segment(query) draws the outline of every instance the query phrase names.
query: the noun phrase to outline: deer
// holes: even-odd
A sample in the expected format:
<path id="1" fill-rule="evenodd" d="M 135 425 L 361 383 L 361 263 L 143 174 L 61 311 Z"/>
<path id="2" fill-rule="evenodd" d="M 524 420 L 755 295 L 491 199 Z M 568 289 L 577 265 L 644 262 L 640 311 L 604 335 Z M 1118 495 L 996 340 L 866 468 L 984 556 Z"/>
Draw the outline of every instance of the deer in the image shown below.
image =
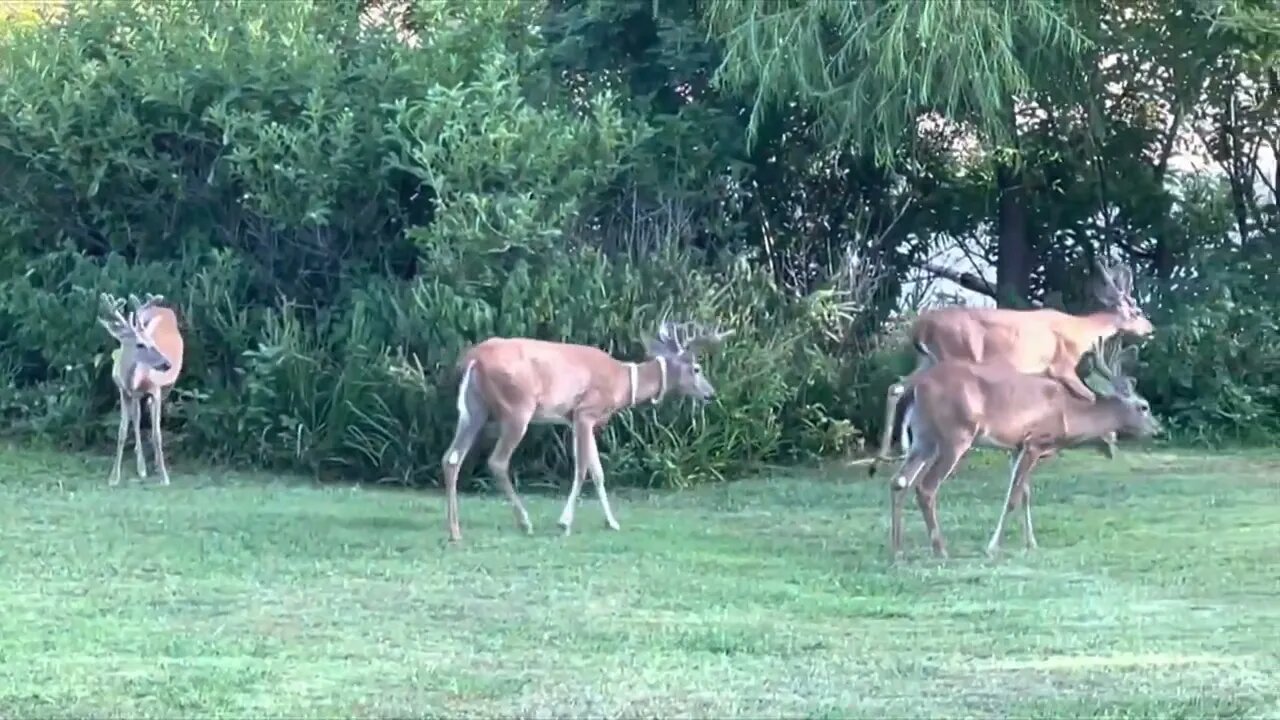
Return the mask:
<path id="1" fill-rule="evenodd" d="M 1075 372 L 1083 356 L 1102 343 L 1118 335 L 1145 338 L 1154 333 L 1154 326 L 1134 300 L 1132 292 L 1132 271 L 1126 266 L 1109 266 L 1095 260 L 1096 273 L 1092 285 L 1092 293 L 1103 309 L 1088 314 L 1076 315 L 1045 308 L 1025 309 L 949 307 L 931 309 L 920 314 L 911 328 L 911 341 L 917 352 L 917 372 L 941 360 L 956 359 L 979 364 L 994 361 L 1011 365 L 1020 372 L 1045 375 L 1059 381 L 1079 400 L 1092 401 L 1095 395 Z M 888 422 L 882 432 L 880 459 L 888 459 L 894 426 L 898 426 L 896 408 L 906 390 L 904 384 L 898 381 L 889 387 L 886 400 Z M 1106 435 L 1093 444 L 1108 458 L 1114 455 L 1114 438 Z M 904 456 L 907 451 L 908 438 L 903 435 L 900 439 Z M 874 474 L 874 462 L 868 474 Z"/>
<path id="2" fill-rule="evenodd" d="M 456 404 L 458 416 L 454 437 L 442 459 L 448 538 L 453 543 L 461 539 L 457 493 L 458 471 L 481 431 L 489 424 L 497 424 L 500 434 L 486 464 L 511 504 L 518 525 L 527 535 L 533 532 L 529 516 L 510 479 L 510 461 L 531 423 L 568 425 L 572 430 L 574 470 L 567 501 L 557 523 L 565 535 L 571 534 L 575 508 L 587 474 L 592 477 L 608 529 L 616 531 L 620 528 L 610 504 L 595 436 L 616 413 L 645 402 L 659 403 L 672 394 L 707 403 L 716 395 L 699 362 L 700 355 L 721 345 L 734 331 L 707 330 L 693 325 L 663 321 L 647 346 L 647 359 L 640 362 L 620 361 L 598 347 L 528 338 L 491 337 L 465 350 L 456 366 L 460 376 Z"/>
<path id="3" fill-rule="evenodd" d="M 953 473 L 961 459 L 974 446 L 1002 449 L 1014 453 L 1005 505 L 986 550 L 989 556 L 997 555 L 1007 515 L 1022 506 L 1024 540 L 1028 551 L 1037 548 L 1031 517 L 1031 472 L 1044 460 L 1065 449 L 1086 445 L 1109 434 L 1121 437 L 1150 438 L 1162 430 L 1147 401 L 1137 392 L 1134 379 L 1113 369 L 1101 356 L 1094 363 L 1111 387 L 1088 401 L 1069 391 L 1067 385 L 1046 375 L 1025 373 L 1004 362 L 980 364 L 962 360 L 946 359 L 915 373 L 904 381 L 906 402 L 903 424 L 911 429 L 913 439 L 906 458 L 891 482 L 891 552 L 896 559 L 902 551 L 902 507 L 907 491 L 914 488 L 935 556 L 947 558 L 945 541 L 937 519 L 936 499 L 939 486 Z"/>
<path id="4" fill-rule="evenodd" d="M 123 455 L 131 423 L 135 442 L 138 477 L 145 478 L 147 474 L 140 427 L 143 401 L 149 400 L 151 428 L 156 467 L 163 485 L 170 485 L 170 480 L 164 456 L 161 418 L 163 401 L 181 374 L 183 363 L 184 341 L 173 309 L 162 306 L 163 296 L 148 294 L 145 302 L 140 302 L 136 296 L 130 295 L 129 300 L 132 310 L 127 317 L 121 313 L 125 301 L 105 293 L 101 296 L 102 312 L 97 320 L 120 345 L 113 353 L 112 377 L 119 393 L 120 412 L 115 463 L 108 483 L 113 486 L 118 485 L 121 477 Z"/>

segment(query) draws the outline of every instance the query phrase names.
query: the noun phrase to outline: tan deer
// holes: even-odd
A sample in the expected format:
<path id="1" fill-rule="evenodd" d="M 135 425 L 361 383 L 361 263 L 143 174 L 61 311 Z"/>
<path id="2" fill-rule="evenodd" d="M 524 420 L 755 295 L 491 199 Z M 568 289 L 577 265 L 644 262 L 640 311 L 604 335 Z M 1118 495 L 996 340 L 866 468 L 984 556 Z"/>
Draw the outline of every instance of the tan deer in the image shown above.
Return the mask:
<path id="1" fill-rule="evenodd" d="M 1087 401 L 1068 391 L 1066 384 L 1047 376 L 1022 373 L 1004 363 L 979 364 L 947 359 L 906 378 L 906 410 L 903 422 L 913 433 L 907 458 L 891 482 L 892 496 L 890 546 L 895 557 L 900 553 L 902 538 L 902 507 L 907 490 L 914 488 L 935 555 L 946 557 L 945 542 L 937 519 L 936 498 L 940 484 L 952 474 L 961 459 L 974 445 L 1015 451 L 1005 506 L 987 548 L 989 555 L 997 552 L 1007 514 L 1021 504 L 1024 516 L 1024 537 L 1028 550 L 1037 547 L 1031 522 L 1030 475 L 1039 462 L 1066 448 L 1088 444 L 1110 433 L 1125 437 L 1150 437 L 1161 430 L 1146 400 L 1137 394 L 1132 378 L 1111 370 L 1101 357 L 1094 364 L 1107 377 L 1112 389 L 1106 394 Z"/>
<path id="2" fill-rule="evenodd" d="M 128 298 L 133 309 L 127 318 L 121 312 L 123 301 L 104 293 L 101 297 L 103 311 L 98 321 L 121 345 L 113 354 L 112 376 L 120 395 L 120 413 L 115 464 L 109 480 L 110 485 L 117 485 L 121 477 L 122 461 L 130 423 L 134 434 L 138 476 L 146 478 L 146 469 L 140 425 L 144 398 L 150 400 L 150 418 L 155 460 L 162 484 L 168 485 L 170 481 L 164 457 L 161 421 L 162 403 L 180 375 L 183 363 L 184 341 L 173 310 L 156 304 L 164 300 L 160 295 L 148 295 L 144 304 L 131 294 Z"/>
<path id="3" fill-rule="evenodd" d="M 1046 375 L 1060 382 L 1080 400 L 1093 401 L 1094 394 L 1077 375 L 1077 367 L 1085 354 L 1102 342 L 1120 334 L 1146 338 L 1154 331 L 1153 325 L 1138 306 L 1132 295 L 1132 273 L 1126 266 L 1108 267 L 1098 262 L 1092 292 L 1104 309 L 1084 315 L 1074 315 L 1051 309 L 1016 310 L 1012 309 L 949 307 L 929 310 L 920 314 L 912 327 L 911 340 L 917 351 L 917 371 L 943 360 L 953 359 L 982 364 L 997 361 L 1009 364 L 1021 373 Z M 888 422 L 882 433 L 880 457 L 888 460 L 894 426 L 898 424 L 896 408 L 906 388 L 899 381 L 889 387 L 886 400 Z M 1094 444 L 1109 456 L 1113 455 L 1113 438 L 1106 436 Z M 905 454 L 908 440 L 904 435 L 900 440 Z"/>
<path id="4" fill-rule="evenodd" d="M 568 425 L 573 429 L 574 471 L 571 488 L 558 524 L 566 535 L 571 531 L 575 507 L 588 472 L 594 481 L 608 528 L 620 529 L 609 502 L 595 436 L 615 413 L 648 400 L 656 404 L 672 393 L 706 402 L 716 394 L 697 359 L 700 353 L 718 346 L 734 331 L 710 332 L 691 326 L 664 322 L 648 346 L 649 359 L 640 363 L 619 361 L 597 347 L 524 338 L 490 338 L 466 350 L 458 364 L 461 375 L 457 398 L 458 419 L 454 438 L 442 460 L 447 507 L 447 528 L 451 542 L 461 539 L 458 514 L 457 483 L 460 466 L 486 423 L 497 423 L 501 432 L 487 464 L 511 503 L 519 526 L 527 533 L 532 533 L 531 520 L 509 477 L 509 462 L 531 423 Z"/>

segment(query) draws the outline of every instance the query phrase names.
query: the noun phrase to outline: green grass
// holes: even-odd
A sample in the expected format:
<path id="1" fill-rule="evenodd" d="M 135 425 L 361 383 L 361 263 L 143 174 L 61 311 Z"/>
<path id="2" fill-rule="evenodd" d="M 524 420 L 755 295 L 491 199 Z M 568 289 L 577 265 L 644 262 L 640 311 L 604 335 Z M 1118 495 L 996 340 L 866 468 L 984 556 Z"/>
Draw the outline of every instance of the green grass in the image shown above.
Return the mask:
<path id="1" fill-rule="evenodd" d="M 1280 717 L 1280 453 L 1145 454 L 1123 449 L 1112 463 L 1084 452 L 1051 460 L 1037 474 L 1035 519 L 1040 551 L 1026 554 L 1016 519 L 998 561 L 982 555 L 1004 493 L 1004 459 L 975 454 L 941 493 L 940 515 L 953 557 L 943 564 L 930 559 L 919 513 L 908 503 L 907 560 L 895 567 L 887 559 L 887 478 L 866 481 L 864 468 L 789 474 L 681 493 L 612 492 L 623 532 L 606 531 L 593 493 L 584 500 L 571 538 L 555 533 L 561 498 L 525 492 L 537 534 L 520 536 L 504 501 L 492 495 L 462 497 L 463 545 L 447 548 L 439 493 L 334 487 L 230 473 L 191 474 L 179 458 L 173 465 L 174 486 L 105 486 L 109 460 L 9 450 L 0 455 L 0 558 L 5 586 L 0 623 L 0 716 L 53 717 L 912 717 Z"/>

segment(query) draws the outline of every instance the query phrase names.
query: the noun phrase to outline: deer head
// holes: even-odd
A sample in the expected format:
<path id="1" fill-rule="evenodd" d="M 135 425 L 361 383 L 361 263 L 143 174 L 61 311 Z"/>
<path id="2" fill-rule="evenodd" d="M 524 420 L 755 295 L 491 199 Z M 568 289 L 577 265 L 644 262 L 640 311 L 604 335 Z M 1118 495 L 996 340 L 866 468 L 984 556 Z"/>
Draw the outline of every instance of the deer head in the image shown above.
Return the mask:
<path id="1" fill-rule="evenodd" d="M 1153 333 L 1154 327 L 1133 298 L 1132 291 L 1133 274 L 1129 267 L 1122 265 L 1108 266 L 1100 261 L 1095 261 L 1096 273 L 1093 285 L 1094 296 L 1102 305 L 1118 317 L 1118 329 L 1123 332 L 1140 337 L 1147 337 Z"/>
<path id="2" fill-rule="evenodd" d="M 649 357 L 664 359 L 666 364 L 667 380 L 670 388 L 683 395 L 705 402 L 714 397 L 715 389 L 705 376 L 701 365 L 698 361 L 699 354 L 716 348 L 735 331 L 707 330 L 691 323 L 679 325 L 665 320 L 660 325 L 654 338 L 646 344 Z"/>
<path id="3" fill-rule="evenodd" d="M 1119 436 L 1146 438 L 1154 436 L 1162 430 L 1157 419 L 1152 415 L 1148 401 L 1137 392 L 1135 379 L 1126 373 L 1126 365 L 1131 365 L 1136 358 L 1137 352 L 1136 347 L 1131 345 L 1115 353 L 1115 358 L 1107 358 L 1103 352 L 1095 353 L 1094 365 L 1109 387 L 1105 391 L 1105 397 L 1100 401 L 1109 403 L 1116 408 L 1120 425 L 1116 432 Z"/>
<path id="4" fill-rule="evenodd" d="M 102 311 L 97 321 L 121 344 L 122 358 L 129 355 L 134 363 L 163 373 L 168 371 L 173 365 L 157 348 L 155 342 L 147 328 L 137 321 L 138 308 L 135 297 L 130 296 L 135 306 L 135 310 L 128 319 L 122 314 L 124 301 L 103 292 L 101 296 Z M 148 306 L 153 296 L 149 296 Z"/>

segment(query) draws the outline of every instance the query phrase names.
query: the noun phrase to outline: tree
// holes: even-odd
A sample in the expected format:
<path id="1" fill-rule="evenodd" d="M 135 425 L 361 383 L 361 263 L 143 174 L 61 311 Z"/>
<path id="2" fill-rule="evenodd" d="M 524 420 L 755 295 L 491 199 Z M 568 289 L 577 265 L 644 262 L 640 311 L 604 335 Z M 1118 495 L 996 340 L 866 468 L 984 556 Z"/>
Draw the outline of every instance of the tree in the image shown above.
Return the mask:
<path id="1" fill-rule="evenodd" d="M 990 155 L 999 197 L 996 224 L 999 241 L 996 290 L 1002 303 L 1025 302 L 1034 261 L 1018 140 L 1018 102 L 1035 91 L 1079 87 L 1081 61 L 1089 43 L 1070 4 L 1049 0 L 1019 3 L 997 1 L 891 0 L 883 2 L 777 2 L 773 0 L 710 0 L 706 16 L 710 29 L 725 43 L 725 56 L 716 79 L 725 86 L 754 96 L 748 135 L 754 139 L 766 115 L 794 103 L 812 111 L 825 138 L 833 144 L 850 143 L 888 167 L 910 162 L 917 154 L 921 122 L 950 122 L 969 129 L 989 149 L 1001 150 Z"/>

